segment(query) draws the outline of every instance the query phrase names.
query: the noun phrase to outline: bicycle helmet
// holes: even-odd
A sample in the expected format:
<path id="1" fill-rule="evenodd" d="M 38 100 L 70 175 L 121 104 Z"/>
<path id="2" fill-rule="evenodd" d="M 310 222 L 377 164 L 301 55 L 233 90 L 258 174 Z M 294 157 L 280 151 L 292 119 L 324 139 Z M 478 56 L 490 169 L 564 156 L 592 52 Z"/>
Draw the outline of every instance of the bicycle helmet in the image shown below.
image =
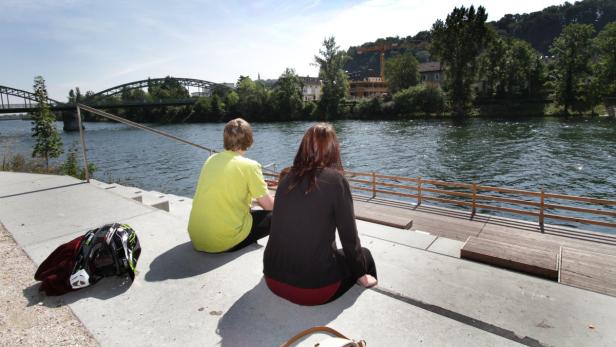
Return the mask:
<path id="1" fill-rule="evenodd" d="M 141 251 L 140 245 L 135 231 L 129 226 L 125 224 L 113 223 L 88 231 L 84 236 L 81 243 L 70 278 L 70 284 L 73 289 L 83 288 L 95 283 L 102 278 L 115 275 L 120 276 L 127 274 L 134 281 L 136 264 Z"/>

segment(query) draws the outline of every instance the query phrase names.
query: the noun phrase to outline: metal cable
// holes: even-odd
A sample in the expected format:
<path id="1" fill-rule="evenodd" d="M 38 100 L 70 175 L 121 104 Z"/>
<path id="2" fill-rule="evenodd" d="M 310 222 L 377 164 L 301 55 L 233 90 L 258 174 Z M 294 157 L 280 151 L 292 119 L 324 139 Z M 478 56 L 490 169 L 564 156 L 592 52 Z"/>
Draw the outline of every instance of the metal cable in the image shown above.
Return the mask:
<path id="1" fill-rule="evenodd" d="M 209 151 L 210 155 L 213 153 L 217 153 L 218 151 L 183 139 L 159 130 L 154 129 L 146 126 L 123 118 L 88 106 L 81 104 L 77 104 L 77 107 L 89 112 L 124 124 L 154 133 L 174 140 L 182 143 L 190 145 L 197 148 Z"/>

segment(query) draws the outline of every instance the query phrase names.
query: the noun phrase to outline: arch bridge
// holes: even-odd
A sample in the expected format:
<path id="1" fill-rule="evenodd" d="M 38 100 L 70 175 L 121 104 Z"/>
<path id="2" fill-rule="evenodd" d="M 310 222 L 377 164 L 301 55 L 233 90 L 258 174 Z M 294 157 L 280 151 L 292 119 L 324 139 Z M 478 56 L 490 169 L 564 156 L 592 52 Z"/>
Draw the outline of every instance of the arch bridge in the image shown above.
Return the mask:
<path id="1" fill-rule="evenodd" d="M 215 88 L 220 88 L 227 90 L 232 88 L 226 85 L 204 80 L 190 78 L 186 78 L 164 77 L 166 78 L 153 78 L 126 83 L 92 94 L 92 97 L 105 97 L 118 95 L 127 90 L 141 89 L 157 85 L 161 85 L 170 80 L 175 81 L 187 89 L 190 87 L 197 88 L 202 92 L 211 91 Z M 0 85 L 0 113 L 16 113 L 31 112 L 37 107 L 36 98 L 34 93 L 15 88 Z M 165 99 L 151 101 L 141 100 L 133 100 L 121 102 L 107 103 L 104 100 L 92 103 L 82 99 L 83 103 L 101 108 L 147 107 L 153 107 L 187 105 L 194 104 L 197 100 L 194 98 L 177 100 Z M 62 102 L 48 97 L 47 101 L 51 110 L 56 111 L 75 109 L 75 106 L 68 102 Z M 14 102 L 16 98 L 19 102 Z"/>
<path id="2" fill-rule="evenodd" d="M 231 87 L 221 84 L 204 80 L 188 78 L 164 77 L 166 78 L 153 78 L 137 81 L 127 83 L 110 88 L 104 90 L 94 94 L 93 96 L 112 96 L 121 94 L 123 91 L 128 90 L 141 89 L 157 85 L 163 85 L 167 80 L 172 80 L 177 82 L 188 89 L 190 87 L 195 87 L 203 91 L 209 90 L 210 91 L 217 87 L 225 89 L 232 89 Z"/>
<path id="3" fill-rule="evenodd" d="M 10 111 L 4 113 L 9 113 L 28 112 L 22 110 L 25 109 L 30 110 L 36 108 L 37 104 L 36 96 L 34 93 L 15 88 L 0 85 L 0 110 L 5 110 Z M 61 105 L 62 103 L 54 99 L 47 97 L 47 103 L 52 107 Z M 18 99 L 21 99 L 21 103 L 14 104 L 16 103 L 11 104 L 10 97 L 14 97 Z"/>

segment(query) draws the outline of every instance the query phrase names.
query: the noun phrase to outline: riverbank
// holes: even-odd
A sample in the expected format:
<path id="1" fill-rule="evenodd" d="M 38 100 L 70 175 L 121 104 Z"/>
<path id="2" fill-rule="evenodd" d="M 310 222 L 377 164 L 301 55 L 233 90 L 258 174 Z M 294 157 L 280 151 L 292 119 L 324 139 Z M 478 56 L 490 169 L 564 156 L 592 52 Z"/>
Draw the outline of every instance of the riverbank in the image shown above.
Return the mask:
<path id="1" fill-rule="evenodd" d="M 187 220 L 175 214 L 150 207 L 112 192 L 114 188 L 85 184 L 69 177 L 0 173 L 0 218 L 17 241 L 35 262 L 39 263 L 59 244 L 94 227 L 113 221 L 125 222 L 137 230 L 142 248 L 135 281 L 131 284 L 119 278 L 108 278 L 91 287 L 63 296 L 64 301 L 103 346 L 126 345 L 167 345 L 276 346 L 303 329 L 317 325 L 330 326 L 353 338 L 362 339 L 375 346 L 391 346 L 417 344 L 450 346 L 467 345 L 484 346 L 543 345 L 576 346 L 580 345 L 609 346 L 616 338 L 616 332 L 609 328 L 616 317 L 616 298 L 460 259 L 447 253 L 452 246 L 425 232 L 403 230 L 357 221 L 362 244 L 372 250 L 379 272 L 379 287 L 368 291 L 357 287 L 335 302 L 320 307 L 305 307 L 292 304 L 273 295 L 262 280 L 261 264 L 265 240 L 238 253 L 211 255 L 193 251 L 186 230 Z M 303 342 L 314 344 L 324 336 L 316 336 Z"/>

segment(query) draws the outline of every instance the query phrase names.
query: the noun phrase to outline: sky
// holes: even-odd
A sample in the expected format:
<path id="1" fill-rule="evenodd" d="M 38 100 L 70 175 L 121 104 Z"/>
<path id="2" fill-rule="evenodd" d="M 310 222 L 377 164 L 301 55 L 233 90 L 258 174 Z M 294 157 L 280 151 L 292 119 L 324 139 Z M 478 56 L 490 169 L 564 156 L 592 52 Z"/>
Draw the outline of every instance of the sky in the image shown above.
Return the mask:
<path id="1" fill-rule="evenodd" d="M 455 6 L 483 5 L 486 9 L 490 20 L 497 20 L 507 13 L 528 13 L 565 2 L 554 0 L 486 0 L 479 2 L 456 0 L 383 0 L 349 1 L 344 0 L 242 1 L 177 0 L 173 1 L 138 0 L 127 1 L 43 0 L 0 0 L 0 85 L 31 91 L 34 77 L 41 74 L 45 79 L 50 97 L 64 102 L 70 89 L 79 86 L 81 91 L 98 91 L 121 84 L 143 79 L 169 76 L 201 79 L 214 82 L 235 82 L 241 74 L 263 79 L 277 78 L 288 66 L 304 77 L 318 75 L 318 68 L 312 64 L 325 37 L 334 36 L 342 50 L 382 37 L 414 35 L 421 30 L 429 30 L 436 19 L 445 19 Z"/>

